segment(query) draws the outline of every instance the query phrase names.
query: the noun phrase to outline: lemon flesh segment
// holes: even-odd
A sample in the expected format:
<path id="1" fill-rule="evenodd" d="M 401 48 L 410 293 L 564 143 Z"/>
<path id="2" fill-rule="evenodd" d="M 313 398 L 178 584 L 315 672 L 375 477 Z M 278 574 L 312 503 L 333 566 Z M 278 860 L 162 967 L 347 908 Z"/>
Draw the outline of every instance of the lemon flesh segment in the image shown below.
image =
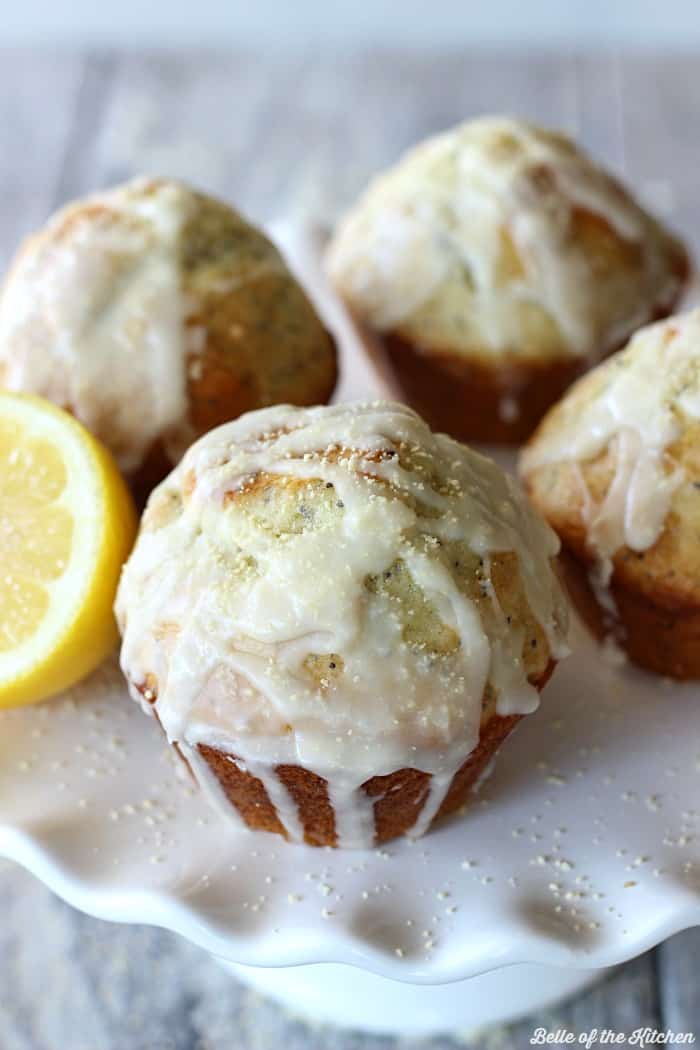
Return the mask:
<path id="1" fill-rule="evenodd" d="M 42 399 L 26 395 L 0 394 L 0 708 L 40 701 L 74 684 L 97 666 L 114 647 L 118 636 L 112 608 L 121 567 L 131 548 L 136 530 L 136 513 L 131 496 L 109 452 L 72 416 Z"/>

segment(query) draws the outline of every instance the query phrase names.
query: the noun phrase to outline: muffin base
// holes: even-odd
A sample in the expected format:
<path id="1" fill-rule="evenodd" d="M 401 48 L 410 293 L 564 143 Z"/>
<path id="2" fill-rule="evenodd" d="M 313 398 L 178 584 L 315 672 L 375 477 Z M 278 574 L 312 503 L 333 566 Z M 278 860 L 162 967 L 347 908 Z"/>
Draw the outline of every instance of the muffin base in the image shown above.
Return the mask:
<path id="1" fill-rule="evenodd" d="M 515 354 L 495 356 L 492 364 L 487 357 L 468 357 L 463 354 L 417 346 L 393 331 L 377 336 L 408 402 L 434 429 L 444 431 L 459 440 L 509 445 L 520 444 L 528 439 L 547 411 L 576 379 L 627 342 L 625 337 L 593 360 L 568 355 L 543 361 Z M 675 269 L 679 284 L 677 293 L 671 302 L 655 305 L 644 323 L 651 323 L 669 316 L 677 306 L 685 291 L 691 272 L 689 258 L 683 252 Z"/>
<path id="2" fill-rule="evenodd" d="M 624 585 L 614 573 L 610 583 L 610 594 L 617 610 L 617 617 L 601 606 L 589 581 L 589 565 L 568 551 L 564 551 L 561 557 L 562 573 L 571 599 L 585 623 L 598 639 L 612 638 L 618 647 L 636 664 L 655 673 L 681 680 L 700 679 L 700 608 L 679 602 L 675 603 L 666 595 L 664 602 L 654 601 L 647 595 Z"/>
<path id="3" fill-rule="evenodd" d="M 573 357 L 542 362 L 512 356 L 496 358 L 493 366 L 482 360 L 444 351 L 423 350 L 395 334 L 387 333 L 382 339 L 386 353 L 408 401 L 434 429 L 445 431 L 460 440 L 504 444 L 518 444 L 529 436 L 546 411 L 587 367 L 584 361 Z"/>
<path id="4" fill-rule="evenodd" d="M 370 778 L 358 789 L 374 800 L 375 845 L 409 832 L 413 828 L 428 797 L 431 775 L 413 768 L 402 768 L 389 774 Z M 252 829 L 272 832 L 288 837 L 261 780 L 239 767 L 237 757 L 200 743 L 196 749 L 218 782 L 224 794 L 246 825 Z M 338 846 L 334 813 L 329 798 L 326 780 L 301 766 L 280 765 L 274 770 L 295 802 L 304 832 L 304 840 L 309 846 Z M 455 774 L 434 820 L 451 813 L 466 803 L 471 790 L 485 771 L 494 754 L 522 716 L 516 715 L 505 717 L 494 715 L 482 724 L 479 743 Z"/>

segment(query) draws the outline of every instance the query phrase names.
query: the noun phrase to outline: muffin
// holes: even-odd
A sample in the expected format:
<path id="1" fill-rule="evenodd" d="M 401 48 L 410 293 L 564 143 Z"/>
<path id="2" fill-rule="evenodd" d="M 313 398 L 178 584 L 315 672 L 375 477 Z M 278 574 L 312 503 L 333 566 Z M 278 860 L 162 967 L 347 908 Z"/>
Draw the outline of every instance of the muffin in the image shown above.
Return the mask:
<path id="1" fill-rule="evenodd" d="M 625 348 L 577 382 L 543 420 L 521 457 L 521 472 L 531 500 L 562 538 L 572 596 L 586 621 L 600 637 L 608 637 L 635 662 L 658 673 L 681 679 L 700 678 L 700 355 L 700 309 L 641 329 Z"/>
<path id="2" fill-rule="evenodd" d="M 410 408 L 377 402 L 305 409 L 280 406 L 251 413 L 211 432 L 190 448 L 179 465 L 151 495 L 136 545 L 123 573 L 115 608 L 123 637 L 121 663 L 133 697 L 152 713 L 215 803 L 245 824 L 317 846 L 367 847 L 406 832 L 418 837 L 438 817 L 460 807 L 519 718 L 537 708 L 539 692 L 565 648 L 566 607 L 552 564 L 559 541 L 497 465 L 429 428 Z"/>
<path id="3" fill-rule="evenodd" d="M 330 277 L 356 318 L 381 338 L 408 400 L 434 425 L 460 439 L 504 443 L 524 441 L 546 410 L 578 375 L 620 346 L 637 327 L 671 312 L 686 282 L 690 265 L 684 247 L 634 200 L 626 190 L 565 137 L 512 118 L 481 118 L 461 125 L 414 148 L 392 169 L 375 179 L 336 232 L 326 259 Z"/>
<path id="4" fill-rule="evenodd" d="M 329 399 L 336 381 L 336 349 L 314 310 L 273 244 L 227 205 L 170 179 L 139 178 L 122 186 L 68 205 L 23 244 L 0 294 L 0 387 L 42 395 L 70 410 L 113 451 L 123 471 L 140 487 L 150 487 L 165 476 L 196 436 L 248 410 L 287 400 L 304 406 Z"/>

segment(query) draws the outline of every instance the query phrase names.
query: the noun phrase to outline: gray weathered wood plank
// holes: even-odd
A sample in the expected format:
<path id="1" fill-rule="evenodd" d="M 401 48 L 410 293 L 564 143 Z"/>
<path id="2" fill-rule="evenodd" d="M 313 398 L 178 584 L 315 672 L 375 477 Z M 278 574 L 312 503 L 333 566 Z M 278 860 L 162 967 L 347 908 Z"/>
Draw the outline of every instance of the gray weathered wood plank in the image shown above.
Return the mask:
<path id="1" fill-rule="evenodd" d="M 619 87 L 622 112 L 621 137 L 626 173 L 640 189 L 644 197 L 660 214 L 669 218 L 690 243 L 696 258 L 700 258 L 700 197 L 697 174 L 700 163 L 700 61 L 697 57 L 662 56 L 646 60 L 631 55 L 619 62 Z"/>
<path id="2" fill-rule="evenodd" d="M 661 946 L 657 951 L 658 962 L 659 994 L 663 1026 L 678 1031 L 692 1032 L 700 1039 L 700 929 L 694 929 L 677 935 Z"/>
<path id="3" fill-rule="evenodd" d="M 70 132 L 75 119 L 85 60 L 81 55 L 55 55 L 18 51 L 3 53 L 0 68 L 0 156 L 2 160 L 2 174 L 0 180 L 0 271 L 4 269 L 18 241 L 43 221 L 53 205 Z"/>
<path id="4" fill-rule="evenodd" d="M 139 171 L 169 172 L 236 201 L 256 219 L 271 218 L 298 206 L 333 216 L 350 202 L 374 171 L 387 164 L 412 143 L 467 116 L 491 110 L 522 110 L 542 121 L 576 130 L 576 65 L 569 56 L 542 56 L 529 62 L 515 62 L 507 55 L 486 56 L 454 53 L 424 57 L 385 53 L 327 56 L 277 55 L 273 58 L 241 52 L 232 57 L 217 55 L 126 57 L 120 61 L 92 157 L 82 168 L 82 178 L 97 186 L 123 179 Z"/>
<path id="5" fill-rule="evenodd" d="M 114 78 L 117 60 L 113 54 L 88 54 L 85 59 L 76 100 L 73 120 L 65 140 L 65 146 L 54 192 L 54 207 L 98 187 L 87 183 L 89 177 L 96 140 L 103 122 L 104 111 Z"/>
<path id="6" fill-rule="evenodd" d="M 622 175 L 626 174 L 624 166 L 624 153 L 621 140 L 621 126 L 622 114 L 619 87 L 619 63 L 617 55 L 611 49 L 594 54 L 580 54 L 575 57 L 576 77 L 576 106 L 577 126 L 572 129 L 595 157 Z"/>
<path id="7" fill-rule="evenodd" d="M 591 990 L 555 1011 L 555 1016 L 562 1021 L 564 1026 L 579 1034 L 595 1027 L 629 1034 L 639 1027 L 659 1028 L 660 1015 L 654 953 L 648 953 L 617 970 L 606 980 L 594 986 Z"/>

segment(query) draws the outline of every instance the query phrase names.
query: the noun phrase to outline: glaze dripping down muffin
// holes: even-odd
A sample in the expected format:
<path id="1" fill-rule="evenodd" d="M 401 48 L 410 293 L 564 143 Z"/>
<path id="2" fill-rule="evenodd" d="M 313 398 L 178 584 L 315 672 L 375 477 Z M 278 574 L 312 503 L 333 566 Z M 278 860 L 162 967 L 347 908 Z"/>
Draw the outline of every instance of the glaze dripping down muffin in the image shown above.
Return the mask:
<path id="1" fill-rule="evenodd" d="M 559 547 L 555 536 L 529 507 L 516 486 L 495 464 L 429 428 L 411 409 L 398 404 L 377 402 L 305 409 L 280 406 L 248 414 L 202 438 L 150 498 L 137 544 L 124 570 L 116 606 L 123 637 L 122 666 L 134 698 L 153 713 L 219 805 L 248 824 L 316 845 L 368 846 L 401 833 L 422 834 L 437 815 L 457 809 L 517 719 L 538 707 L 538 693 L 564 649 L 566 610 L 551 562 Z"/>
<path id="2" fill-rule="evenodd" d="M 578 375 L 624 342 L 637 327 L 671 311 L 685 284 L 689 266 L 684 247 L 632 198 L 631 194 L 566 137 L 512 118 L 483 118 L 460 125 L 413 148 L 393 168 L 376 178 L 340 225 L 328 251 L 329 275 L 355 315 L 382 339 L 408 398 L 430 423 L 462 439 L 517 442 L 527 437 L 546 410 Z"/>
<path id="3" fill-rule="evenodd" d="M 272 242 L 225 204 L 169 179 L 142 178 L 66 206 L 22 246 L 0 295 L 0 388 L 37 393 L 70 410 L 113 451 L 123 471 L 146 487 L 161 479 L 198 435 L 244 412 L 281 401 L 309 405 L 330 398 L 336 375 L 335 349 L 313 308 Z"/>
<path id="4" fill-rule="evenodd" d="M 700 309 L 642 328 L 625 348 L 578 382 L 545 418 L 522 455 L 521 472 L 532 501 L 560 535 L 568 555 L 566 562 L 572 594 L 587 621 L 600 636 L 609 636 L 637 662 L 657 672 L 681 678 L 700 678 Z"/>

